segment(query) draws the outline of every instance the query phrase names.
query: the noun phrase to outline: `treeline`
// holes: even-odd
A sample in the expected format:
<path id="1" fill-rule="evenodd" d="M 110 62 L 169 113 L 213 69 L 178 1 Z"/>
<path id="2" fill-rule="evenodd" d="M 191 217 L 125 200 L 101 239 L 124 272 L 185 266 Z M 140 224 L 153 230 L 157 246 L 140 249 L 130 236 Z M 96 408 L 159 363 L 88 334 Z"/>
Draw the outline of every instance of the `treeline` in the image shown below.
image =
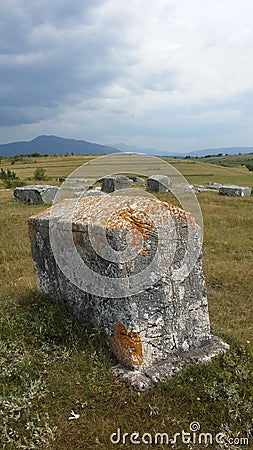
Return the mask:
<path id="1" fill-rule="evenodd" d="M 239 155 L 239 156 L 252 155 L 253 155 L 253 153 L 252 152 L 244 154 L 239 152 L 239 153 L 234 154 L 224 153 L 226 154 L 221 153 L 215 154 L 209 154 L 201 156 L 193 156 L 189 155 L 185 156 L 185 159 L 201 159 L 212 158 L 228 157 Z"/>
<path id="2" fill-rule="evenodd" d="M 36 158 L 53 156 L 54 157 L 60 157 L 71 156 L 75 155 L 74 152 L 66 152 L 63 154 L 42 154 L 38 152 L 31 152 L 33 153 L 25 154 L 21 154 L 13 156 L 1 156 L 0 154 L 0 161 L 1 163 L 1 159 L 6 159 L 10 160 L 12 165 L 14 165 L 16 162 L 21 161 L 26 158 Z"/>
<path id="3" fill-rule="evenodd" d="M 12 157 L 7 157 L 14 161 L 14 162 L 22 160 L 25 158 L 29 158 L 36 157 L 38 158 L 43 157 L 48 157 L 51 155 L 47 154 L 43 154 L 36 152 L 35 152 L 28 154 L 24 154 L 16 155 Z"/>

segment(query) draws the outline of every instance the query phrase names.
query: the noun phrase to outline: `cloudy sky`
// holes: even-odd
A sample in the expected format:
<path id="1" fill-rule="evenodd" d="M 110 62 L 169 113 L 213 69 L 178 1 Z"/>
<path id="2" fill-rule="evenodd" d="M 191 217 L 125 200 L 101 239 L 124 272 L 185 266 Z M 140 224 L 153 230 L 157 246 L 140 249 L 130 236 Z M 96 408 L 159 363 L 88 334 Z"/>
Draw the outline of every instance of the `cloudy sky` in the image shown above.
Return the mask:
<path id="1" fill-rule="evenodd" d="M 40 134 L 52 134 L 107 144 L 124 143 L 141 147 L 150 147 L 166 151 L 186 151 L 203 148 L 230 146 L 253 146 L 253 0 L 130 0 L 126 1 L 112 0 L 1 0 L 0 29 L 0 143 L 31 139 Z"/>

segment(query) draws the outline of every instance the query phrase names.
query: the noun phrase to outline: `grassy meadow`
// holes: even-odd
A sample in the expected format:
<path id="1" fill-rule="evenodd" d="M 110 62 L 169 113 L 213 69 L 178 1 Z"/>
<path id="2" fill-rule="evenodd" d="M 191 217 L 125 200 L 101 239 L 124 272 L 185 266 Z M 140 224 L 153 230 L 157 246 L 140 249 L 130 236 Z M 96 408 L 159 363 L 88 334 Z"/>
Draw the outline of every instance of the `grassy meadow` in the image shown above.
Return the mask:
<path id="1" fill-rule="evenodd" d="M 241 155 L 238 161 L 239 154 L 229 157 L 225 157 L 233 167 L 225 167 L 216 163 L 221 158 L 214 158 L 215 163 L 212 163 L 212 159 L 208 158 L 201 158 L 200 160 L 192 159 L 187 160 L 183 159 L 163 158 L 166 162 L 171 163 L 179 172 L 183 174 L 189 183 L 196 184 L 203 184 L 214 181 L 219 183 L 230 184 L 235 184 L 245 186 L 253 186 L 253 173 L 248 170 L 244 165 L 242 167 L 242 160 L 246 164 L 253 156 L 251 155 Z M 4 170 L 8 169 L 15 172 L 19 178 L 27 184 L 38 183 L 34 178 L 34 172 L 36 168 L 41 167 L 45 169 L 48 184 L 59 185 L 59 178 L 63 178 L 68 176 L 75 170 L 82 165 L 90 161 L 98 156 L 86 155 L 59 155 L 61 156 L 24 157 L 16 161 L 11 158 L 3 158 L 0 165 Z"/>
<path id="2" fill-rule="evenodd" d="M 205 162 L 210 164 L 214 164 L 221 165 L 225 167 L 237 167 L 239 166 L 243 167 L 247 164 L 249 163 L 253 163 L 253 153 L 246 154 L 242 154 L 238 153 L 240 154 L 231 155 L 211 156 L 205 157 L 200 159 L 200 161 Z"/>
<path id="3" fill-rule="evenodd" d="M 219 449 L 224 450 L 253 449 L 253 277 L 253 242 L 252 238 L 253 212 L 253 197 L 237 198 L 221 196 L 215 193 L 202 193 L 198 195 L 204 222 L 203 265 L 206 280 L 212 331 L 230 343 L 230 351 L 216 358 L 212 363 L 189 367 L 165 383 L 160 383 L 152 390 L 138 393 L 117 381 L 110 373 L 110 367 L 116 362 L 98 332 L 73 321 L 59 305 L 37 291 L 35 282 L 27 228 L 27 220 L 29 216 L 43 210 L 43 206 L 25 205 L 17 202 L 13 197 L 13 190 L 3 190 L 2 184 L 0 194 L 0 309 L 1 361 L 0 376 L 1 383 L 0 432 L 1 448 L 8 450 L 21 449 L 86 450 L 134 449 Z M 27 158 L 12 165 L 9 159 L 2 160 L 1 167 L 15 171 L 19 178 L 30 184 L 36 167 L 44 167 L 50 184 L 58 184 L 59 177 L 65 177 L 92 156 L 60 156 L 54 157 Z M 175 167 L 192 183 L 203 184 L 210 181 L 253 186 L 253 173 L 240 166 L 230 168 L 197 161 L 174 160 Z M 201 433 L 224 434 L 223 444 L 183 443 L 180 439 L 174 444 L 133 444 L 126 436 L 126 443 L 112 444 L 109 437 L 120 428 L 122 433 L 168 433 L 171 438 L 182 431 L 189 432 L 191 422 L 199 422 Z M 76 420 L 68 420 L 72 410 L 81 416 Z M 159 194 L 160 199 L 167 200 L 167 194 Z M 244 438 L 248 438 L 248 445 L 244 445 Z"/>

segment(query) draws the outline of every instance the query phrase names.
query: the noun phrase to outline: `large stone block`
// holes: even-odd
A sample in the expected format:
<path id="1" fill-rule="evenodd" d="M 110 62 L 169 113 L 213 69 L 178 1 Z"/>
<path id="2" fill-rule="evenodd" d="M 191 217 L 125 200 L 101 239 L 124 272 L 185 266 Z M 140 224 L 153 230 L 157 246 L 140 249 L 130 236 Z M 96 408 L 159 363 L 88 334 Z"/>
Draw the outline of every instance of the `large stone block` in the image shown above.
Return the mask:
<path id="1" fill-rule="evenodd" d="M 89 324 L 101 330 L 120 364 L 114 368 L 114 373 L 137 389 L 144 389 L 151 386 L 154 382 L 168 378 L 189 363 L 207 361 L 228 347 L 224 342 L 210 333 L 210 327 L 205 284 L 202 269 L 200 231 L 192 216 L 181 209 L 156 199 L 144 197 L 125 197 L 108 195 L 104 197 L 88 197 L 77 200 L 68 199 L 29 219 L 29 232 L 38 288 L 52 297 L 62 301 L 70 313 L 81 321 Z M 72 259 L 75 252 L 78 258 Z"/>
<path id="2" fill-rule="evenodd" d="M 125 189 L 129 188 L 132 184 L 134 180 L 131 180 L 125 176 L 115 176 L 109 177 L 109 176 L 102 179 L 101 189 L 102 191 L 110 193 L 120 189 Z"/>
<path id="3" fill-rule="evenodd" d="M 22 187 L 18 187 L 14 189 L 14 196 L 19 200 L 26 203 L 31 204 L 52 204 L 54 198 L 58 191 L 58 187 L 54 186 L 46 185 L 29 185 Z"/>
<path id="4" fill-rule="evenodd" d="M 171 187 L 171 181 L 167 176 L 163 175 L 152 175 L 147 179 L 146 184 L 147 189 L 154 192 L 169 192 Z"/>
<path id="5" fill-rule="evenodd" d="M 251 188 L 249 187 L 244 187 L 233 185 L 223 185 L 219 187 L 219 193 L 223 195 L 232 196 L 242 196 L 242 197 L 251 195 Z"/>

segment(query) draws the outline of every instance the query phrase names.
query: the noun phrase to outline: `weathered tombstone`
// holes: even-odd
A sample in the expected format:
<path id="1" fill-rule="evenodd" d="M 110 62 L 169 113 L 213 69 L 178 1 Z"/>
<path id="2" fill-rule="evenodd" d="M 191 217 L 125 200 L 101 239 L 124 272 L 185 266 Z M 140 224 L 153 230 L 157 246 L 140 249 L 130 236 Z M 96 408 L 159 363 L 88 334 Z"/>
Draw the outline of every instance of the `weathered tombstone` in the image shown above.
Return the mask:
<path id="1" fill-rule="evenodd" d="M 30 204 L 52 204 L 53 201 L 58 191 L 58 187 L 54 186 L 46 185 L 29 185 L 22 187 L 18 187 L 14 189 L 14 194 L 15 198 L 23 202 Z"/>
<path id="2" fill-rule="evenodd" d="M 171 181 L 167 176 L 163 175 L 153 175 L 149 177 L 146 182 L 146 186 L 149 191 L 158 192 L 169 192 L 171 187 Z"/>
<path id="3" fill-rule="evenodd" d="M 36 277 L 39 289 L 54 298 L 62 301 L 70 313 L 80 320 L 102 330 L 110 348 L 114 353 L 119 363 L 113 370 L 117 376 L 139 390 L 149 388 L 154 382 L 170 377 L 189 363 L 207 361 L 229 347 L 217 337 L 211 334 L 205 285 L 202 268 L 200 229 L 191 215 L 176 207 L 152 198 L 142 197 L 127 197 L 106 195 L 101 198 L 97 197 L 86 197 L 78 200 L 68 199 L 29 219 L 29 233 Z M 129 251 L 137 255 L 123 259 L 124 252 Z M 112 252 L 114 259 L 106 253 L 106 243 Z M 71 260 L 76 251 L 77 259 Z M 107 241 L 102 240 L 105 235 Z"/>
<path id="4" fill-rule="evenodd" d="M 240 196 L 242 197 L 251 195 L 251 188 L 249 187 L 244 187 L 233 185 L 223 185 L 219 187 L 219 193 L 223 195 L 232 196 Z"/>
<path id="5" fill-rule="evenodd" d="M 105 177 L 100 181 L 102 181 L 101 188 L 102 191 L 110 193 L 116 191 L 116 190 L 125 189 L 129 188 L 132 184 L 133 182 L 134 181 L 129 179 L 125 176 L 113 176 L 111 177 L 107 176 L 109 177 Z"/>

